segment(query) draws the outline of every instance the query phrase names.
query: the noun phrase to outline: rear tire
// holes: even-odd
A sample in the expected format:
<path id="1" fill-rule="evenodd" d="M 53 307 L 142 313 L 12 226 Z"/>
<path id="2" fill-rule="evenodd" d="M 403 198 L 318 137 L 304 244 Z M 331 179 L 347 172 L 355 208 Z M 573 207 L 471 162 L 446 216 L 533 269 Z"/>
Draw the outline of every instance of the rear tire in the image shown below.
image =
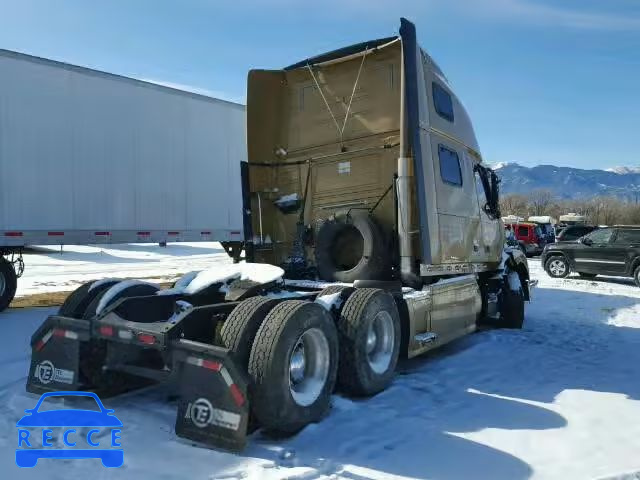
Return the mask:
<path id="1" fill-rule="evenodd" d="M 349 297 L 355 290 L 355 288 L 347 286 L 339 285 L 332 285 L 325 288 L 317 295 L 316 299 L 325 296 L 338 294 L 340 295 L 340 299 L 338 303 L 332 305 L 330 313 L 335 316 L 339 315 L 342 310 L 344 306 L 346 301 Z"/>
<path id="2" fill-rule="evenodd" d="M 505 277 L 502 288 L 501 295 L 500 328 L 519 329 L 523 328 L 525 304 L 524 294 L 520 280 L 517 272 L 512 271 Z M 510 282 L 507 277 L 514 274 L 517 278 L 517 281 Z M 517 290 L 511 288 L 517 286 Z"/>
<path id="3" fill-rule="evenodd" d="M 546 261 L 545 265 L 545 269 L 548 275 L 554 278 L 564 278 L 568 276 L 570 272 L 570 267 L 568 262 L 564 256 L 552 256 Z"/>
<path id="4" fill-rule="evenodd" d="M 262 297 L 252 297 L 243 301 L 235 307 L 224 323 L 220 332 L 223 343 L 232 353 L 232 355 L 237 364 L 242 367 L 243 371 L 247 370 L 252 347 L 255 338 L 259 328 L 268 314 L 279 301 L 277 299 L 273 299 Z"/>
<path id="5" fill-rule="evenodd" d="M 0 312 L 8 308 L 15 295 L 17 287 L 17 275 L 12 264 L 3 257 L 0 257 Z"/>
<path id="6" fill-rule="evenodd" d="M 361 396 L 373 395 L 387 388 L 393 379 L 398 359 L 401 339 L 400 318 L 393 296 L 383 290 L 365 288 L 356 290 L 345 303 L 338 321 L 338 328 L 340 335 L 340 358 L 338 376 L 338 382 L 341 388 L 349 394 Z"/>
<path id="7" fill-rule="evenodd" d="M 63 303 L 58 312 L 58 315 L 68 317 L 79 319 L 83 318 L 84 314 L 88 307 L 95 298 L 103 292 L 121 280 L 102 280 L 89 282 L 82 285 L 72 292 Z M 92 287 L 99 282 L 95 287 Z"/>
<path id="8" fill-rule="evenodd" d="M 328 312 L 321 306 L 311 302 L 291 300 L 282 302 L 272 309 L 260 327 L 252 346 L 248 370 L 251 379 L 252 409 L 257 420 L 267 432 L 278 435 L 288 435 L 296 432 L 310 423 L 318 421 L 329 411 L 330 397 L 335 385 L 338 361 L 338 342 L 336 328 Z"/>
<path id="9" fill-rule="evenodd" d="M 103 306 L 103 310 L 117 301 L 126 298 L 138 296 L 143 296 L 154 295 L 161 289 L 156 285 L 141 282 L 139 283 L 131 284 L 117 293 Z M 118 284 L 122 282 L 116 282 L 109 287 L 101 291 L 91 302 L 84 313 L 83 318 L 87 319 L 91 319 L 98 315 L 98 308 L 103 297 L 110 294 L 109 293 L 112 288 L 119 288 Z"/>
<path id="10" fill-rule="evenodd" d="M 95 339 L 81 344 L 80 355 L 80 372 L 88 384 L 103 394 L 109 395 L 124 390 L 128 384 L 136 384 L 140 381 L 137 377 L 121 372 L 104 369 L 107 352 L 106 341 Z M 152 284 L 138 283 L 125 288 L 112 297 L 104 308 L 121 299 L 129 297 L 155 294 L 160 288 Z M 102 298 L 121 281 L 108 284 L 104 289 L 101 285 L 94 289 L 100 291 L 94 296 L 81 318 L 91 320 L 96 317 L 96 310 Z"/>
<path id="11" fill-rule="evenodd" d="M 639 266 L 635 269 L 634 274 L 634 281 L 636 285 L 636 286 L 640 287 L 640 266 Z"/>

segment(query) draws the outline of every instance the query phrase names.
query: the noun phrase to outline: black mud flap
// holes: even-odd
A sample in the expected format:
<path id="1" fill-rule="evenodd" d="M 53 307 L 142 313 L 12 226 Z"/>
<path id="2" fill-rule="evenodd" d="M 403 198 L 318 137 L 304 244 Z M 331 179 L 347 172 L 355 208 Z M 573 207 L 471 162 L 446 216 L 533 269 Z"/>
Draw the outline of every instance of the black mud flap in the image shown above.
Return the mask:
<path id="1" fill-rule="evenodd" d="M 31 344 L 32 352 L 30 368 L 26 386 L 28 392 L 39 394 L 50 391 L 79 390 L 81 386 L 79 371 L 80 343 L 90 339 L 90 321 L 50 315 L 31 337 Z"/>
<path id="2" fill-rule="evenodd" d="M 181 437 L 214 447 L 235 451 L 239 451 L 245 448 L 250 407 L 247 392 L 247 381 L 244 372 L 240 371 L 230 357 L 228 349 L 185 340 L 178 340 L 173 343 L 174 351 L 174 364 L 179 382 L 178 391 L 180 396 L 175 427 L 176 434 Z"/>

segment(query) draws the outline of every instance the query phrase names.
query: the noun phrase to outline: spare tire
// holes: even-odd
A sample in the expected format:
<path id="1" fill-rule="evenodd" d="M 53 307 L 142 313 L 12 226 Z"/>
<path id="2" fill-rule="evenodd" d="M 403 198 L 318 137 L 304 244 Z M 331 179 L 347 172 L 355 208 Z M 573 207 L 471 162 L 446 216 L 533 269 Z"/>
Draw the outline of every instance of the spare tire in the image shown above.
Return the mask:
<path id="1" fill-rule="evenodd" d="M 390 255 L 387 249 L 387 243 L 381 229 L 372 217 L 366 214 L 354 214 L 349 216 L 343 215 L 327 221 L 322 225 L 317 235 L 315 247 L 315 260 L 320 278 L 326 281 L 335 281 L 351 283 L 357 280 L 382 280 L 387 279 L 390 273 Z"/>

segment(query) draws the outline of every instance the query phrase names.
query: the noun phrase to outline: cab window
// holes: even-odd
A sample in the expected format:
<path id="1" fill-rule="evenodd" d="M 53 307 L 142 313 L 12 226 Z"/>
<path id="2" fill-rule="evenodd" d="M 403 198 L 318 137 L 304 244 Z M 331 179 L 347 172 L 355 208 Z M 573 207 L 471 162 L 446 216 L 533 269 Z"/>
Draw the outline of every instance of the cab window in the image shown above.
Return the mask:
<path id="1" fill-rule="evenodd" d="M 440 167 L 441 178 L 446 183 L 457 186 L 462 186 L 462 177 L 459 158 L 456 152 L 447 148 L 442 145 L 439 145 L 438 152 Z"/>
<path id="2" fill-rule="evenodd" d="M 432 89 L 434 104 L 436 111 L 440 116 L 449 121 L 452 122 L 454 121 L 454 115 L 452 99 L 450 94 L 441 86 L 436 82 L 432 82 Z"/>
<path id="3" fill-rule="evenodd" d="M 595 244 L 599 244 L 608 243 L 612 237 L 613 231 L 612 229 L 602 229 L 595 231 L 585 237 L 591 240 Z"/>
<path id="4" fill-rule="evenodd" d="M 636 244 L 640 243 L 640 229 L 628 229 L 624 230 L 619 230 L 616 237 L 615 243 L 630 244 Z"/>
<path id="5" fill-rule="evenodd" d="M 525 237 L 527 237 L 529 233 L 528 231 L 528 227 L 526 226 L 519 226 L 518 229 L 518 236 Z"/>

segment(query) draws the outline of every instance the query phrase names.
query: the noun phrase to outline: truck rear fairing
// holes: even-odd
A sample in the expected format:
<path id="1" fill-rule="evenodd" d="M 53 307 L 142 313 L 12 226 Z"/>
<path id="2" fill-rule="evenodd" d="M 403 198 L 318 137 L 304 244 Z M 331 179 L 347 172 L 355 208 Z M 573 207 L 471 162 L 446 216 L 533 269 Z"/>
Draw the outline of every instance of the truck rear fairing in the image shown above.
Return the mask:
<path id="1" fill-rule="evenodd" d="M 382 230 L 387 254 L 396 252 L 386 272 L 388 278 L 400 276 L 400 257 L 407 257 L 410 270 L 423 277 L 493 270 L 500 264 L 503 236 L 495 201 L 487 208 L 487 198 L 497 195 L 497 189 L 486 194 L 480 176 L 481 156 L 468 114 L 436 64 L 417 44 L 413 25 L 403 20 L 399 37 L 375 40 L 309 59 L 279 71 L 254 70 L 249 73 L 247 100 L 249 179 L 248 184 L 253 236 L 249 240 L 259 262 L 286 264 L 296 242 L 304 245 L 304 261 L 310 266 L 318 268 L 318 249 L 332 249 L 321 242 L 323 225 L 358 215 L 369 215 Z M 362 247 L 349 258 L 334 258 L 337 272 L 355 270 Z M 320 278 L 336 281 L 340 275 L 327 275 L 320 271 Z M 288 210 L 281 207 L 288 199 L 293 199 Z M 368 237 L 361 229 L 366 252 Z M 326 257 L 338 256 L 333 250 Z"/>

